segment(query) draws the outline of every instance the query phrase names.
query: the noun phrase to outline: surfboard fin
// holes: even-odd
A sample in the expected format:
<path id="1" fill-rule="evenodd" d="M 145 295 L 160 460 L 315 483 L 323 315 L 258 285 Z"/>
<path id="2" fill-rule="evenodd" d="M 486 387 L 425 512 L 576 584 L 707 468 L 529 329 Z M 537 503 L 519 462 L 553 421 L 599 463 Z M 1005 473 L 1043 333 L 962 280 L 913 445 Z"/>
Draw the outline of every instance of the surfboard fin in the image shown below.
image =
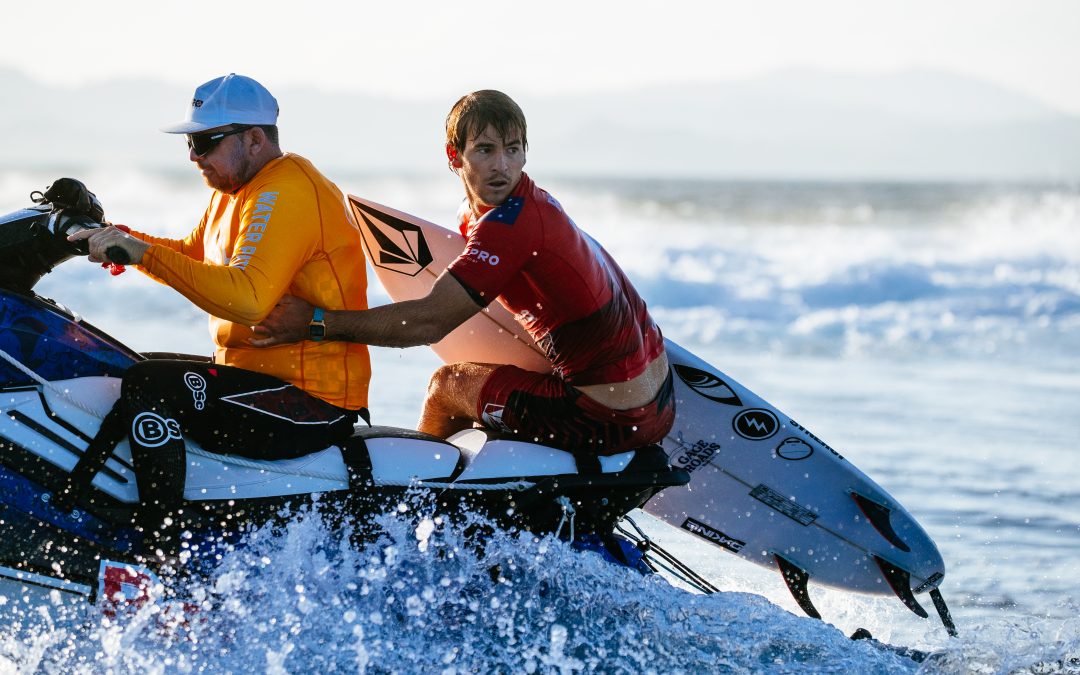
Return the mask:
<path id="1" fill-rule="evenodd" d="M 855 492 L 850 492 L 851 495 L 863 513 L 877 531 L 894 546 L 902 551 L 909 553 L 911 549 L 899 536 L 895 531 L 890 520 L 891 509 Z"/>
<path id="2" fill-rule="evenodd" d="M 884 577 L 894 592 L 907 607 L 917 615 L 923 618 L 928 618 L 928 612 L 919 604 L 910 588 L 910 573 L 875 555 L 873 557 Z"/>
<path id="3" fill-rule="evenodd" d="M 821 615 L 810 600 L 807 587 L 809 574 L 794 563 L 778 554 L 773 554 L 787 586 L 800 608 L 809 616 L 821 620 Z"/>
<path id="4" fill-rule="evenodd" d="M 948 608 L 938 588 L 935 588 L 930 591 L 930 596 L 948 633 L 952 637 L 958 637 L 958 632 L 952 618 Z"/>

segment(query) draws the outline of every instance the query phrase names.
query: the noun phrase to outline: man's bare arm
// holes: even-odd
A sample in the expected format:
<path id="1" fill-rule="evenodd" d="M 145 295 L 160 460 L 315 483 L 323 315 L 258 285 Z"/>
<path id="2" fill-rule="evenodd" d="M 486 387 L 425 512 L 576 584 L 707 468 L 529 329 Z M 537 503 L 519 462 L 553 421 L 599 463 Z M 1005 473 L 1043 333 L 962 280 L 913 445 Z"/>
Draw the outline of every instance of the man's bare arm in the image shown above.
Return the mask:
<path id="1" fill-rule="evenodd" d="M 386 347 L 408 347 L 436 343 L 480 310 L 464 287 L 451 275 L 444 271 L 425 298 L 375 307 L 368 310 L 347 310 L 325 311 L 326 338 Z M 257 336 L 249 342 L 254 346 L 263 347 L 308 339 L 308 327 L 314 307 L 302 300 L 287 295 L 264 321 L 253 329 Z"/>

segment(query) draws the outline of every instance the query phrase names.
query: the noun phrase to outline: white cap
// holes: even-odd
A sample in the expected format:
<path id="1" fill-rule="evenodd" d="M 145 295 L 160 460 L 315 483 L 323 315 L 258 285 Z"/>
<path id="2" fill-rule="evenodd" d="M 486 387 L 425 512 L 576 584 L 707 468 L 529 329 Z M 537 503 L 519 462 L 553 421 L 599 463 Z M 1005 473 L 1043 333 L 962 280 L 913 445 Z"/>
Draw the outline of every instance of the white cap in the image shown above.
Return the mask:
<path id="1" fill-rule="evenodd" d="M 184 120 L 161 128 L 165 133 L 188 134 L 197 133 L 232 124 L 255 125 L 276 125 L 279 111 L 277 101 L 266 88 L 251 78 L 231 73 L 226 76 L 217 78 L 203 84 L 196 89 Z"/>

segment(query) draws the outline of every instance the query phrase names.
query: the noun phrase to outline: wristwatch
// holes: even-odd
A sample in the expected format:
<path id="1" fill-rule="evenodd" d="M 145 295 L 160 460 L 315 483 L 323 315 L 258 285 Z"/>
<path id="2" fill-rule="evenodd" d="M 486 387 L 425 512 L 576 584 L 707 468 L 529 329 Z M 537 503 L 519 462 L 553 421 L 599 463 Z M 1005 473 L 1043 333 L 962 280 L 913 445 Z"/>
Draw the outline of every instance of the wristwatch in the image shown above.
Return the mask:
<path id="1" fill-rule="evenodd" d="M 309 324 L 309 335 L 312 341 L 322 341 L 325 337 L 324 309 L 315 307 L 312 319 Z"/>

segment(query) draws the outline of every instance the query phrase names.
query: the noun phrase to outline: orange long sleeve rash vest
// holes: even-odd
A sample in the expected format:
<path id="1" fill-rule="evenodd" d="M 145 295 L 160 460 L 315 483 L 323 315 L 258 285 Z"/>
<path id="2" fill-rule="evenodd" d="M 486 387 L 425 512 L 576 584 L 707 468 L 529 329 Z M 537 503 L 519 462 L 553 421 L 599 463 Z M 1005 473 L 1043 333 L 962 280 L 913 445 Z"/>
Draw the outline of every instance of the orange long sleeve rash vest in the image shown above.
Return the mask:
<path id="1" fill-rule="evenodd" d="M 303 157 L 288 153 L 268 163 L 233 195 L 215 191 L 201 223 L 182 241 L 131 232 L 151 245 L 142 258 L 142 271 L 172 287 L 210 315 L 210 334 L 216 346 L 215 362 L 273 375 L 331 404 L 350 409 L 366 408 L 371 361 L 365 345 L 334 341 L 322 342 L 308 341 L 255 349 L 247 342 L 253 335 L 250 327 L 263 319 L 286 293 L 325 309 L 366 309 L 366 270 L 360 232 L 352 220 L 340 190 Z"/>

